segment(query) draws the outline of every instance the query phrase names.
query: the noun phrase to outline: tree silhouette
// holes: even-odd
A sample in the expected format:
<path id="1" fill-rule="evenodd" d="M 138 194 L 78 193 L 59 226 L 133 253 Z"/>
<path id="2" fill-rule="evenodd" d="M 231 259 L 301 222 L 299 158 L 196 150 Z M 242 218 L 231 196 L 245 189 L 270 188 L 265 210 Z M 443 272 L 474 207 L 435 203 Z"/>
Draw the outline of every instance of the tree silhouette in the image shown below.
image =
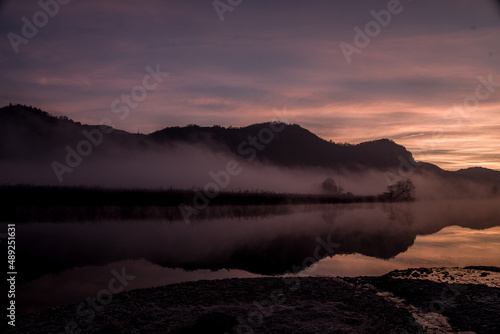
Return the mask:
<path id="1" fill-rule="evenodd" d="M 325 179 L 322 184 L 322 187 L 324 191 L 330 193 L 337 194 L 340 192 L 340 188 L 338 187 L 336 183 L 333 179 L 329 177 L 330 178 Z"/>
<path id="2" fill-rule="evenodd" d="M 397 201 L 410 201 L 415 199 L 415 191 L 416 187 L 411 179 L 407 179 L 405 180 L 399 181 L 395 184 L 387 187 L 389 199 Z"/>

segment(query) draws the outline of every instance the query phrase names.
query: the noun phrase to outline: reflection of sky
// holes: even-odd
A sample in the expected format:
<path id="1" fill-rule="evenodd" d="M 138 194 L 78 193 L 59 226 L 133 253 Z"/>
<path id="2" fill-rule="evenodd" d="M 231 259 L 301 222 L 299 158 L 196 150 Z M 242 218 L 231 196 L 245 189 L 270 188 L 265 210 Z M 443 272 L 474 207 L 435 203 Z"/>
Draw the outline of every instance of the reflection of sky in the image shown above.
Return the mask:
<path id="1" fill-rule="evenodd" d="M 417 237 L 416 243 L 406 251 L 389 260 L 383 260 L 358 254 L 346 255 L 338 255 L 324 259 L 300 273 L 301 276 L 364 276 L 381 275 L 393 270 L 421 267 L 462 267 L 470 265 L 500 266 L 500 226 L 484 230 L 473 230 L 455 226 L 447 227 L 435 234 Z M 33 311 L 39 307 L 55 306 L 65 303 L 80 301 L 88 296 L 94 298 L 98 291 L 106 289 L 109 281 L 113 277 L 110 270 L 114 269 L 120 272 L 122 268 L 126 268 L 126 274 L 135 276 L 125 290 L 138 289 L 203 279 L 244 278 L 261 276 L 240 270 L 221 270 L 217 271 L 203 270 L 186 271 L 179 269 L 164 268 L 142 259 L 115 262 L 102 266 L 87 266 L 73 269 L 57 275 L 46 275 L 29 283 L 22 285 L 20 289 L 19 300 L 20 306 L 23 311 Z M 24 308 L 28 303 L 31 308 Z"/>
<path id="2" fill-rule="evenodd" d="M 442 0 L 402 1 L 403 11 L 391 19 L 391 23 L 347 64 L 339 47 L 340 42 L 353 43 L 355 25 L 362 27 L 373 19 L 369 11 L 385 9 L 388 1 L 246 1 L 220 21 L 210 1 L 168 1 L 152 0 L 139 4 L 122 1 L 73 1 L 61 6 L 59 13 L 15 54 L 6 35 L 10 32 L 20 34 L 23 16 L 30 18 L 40 9 L 36 1 L 10 0 L 0 10 L 0 31 L 3 37 L 0 42 L 0 104 L 23 103 L 36 106 L 55 114 L 65 114 L 78 121 L 95 124 L 105 117 L 111 117 L 118 128 L 134 131 L 151 132 L 167 125 L 214 124 L 241 126 L 273 119 L 272 109 L 287 107 L 286 118 L 307 128 L 324 138 L 340 142 L 355 142 L 388 137 L 408 147 L 419 160 L 425 160 L 450 169 L 474 165 L 500 169 L 498 156 L 500 92 L 499 87 L 473 112 L 458 113 L 448 110 L 474 92 L 479 82 L 477 77 L 492 74 L 494 82 L 500 81 L 500 18 L 493 1 Z M 145 66 L 158 64 L 171 75 L 121 122 L 110 110 L 110 103 L 142 82 Z"/>
<path id="3" fill-rule="evenodd" d="M 305 274 L 318 275 L 349 276 L 372 275 L 380 275 L 396 269 L 405 269 L 413 267 L 446 267 L 451 266 L 462 267 L 471 265 L 500 266 L 500 226 L 484 230 L 474 230 L 451 225 L 434 234 L 422 236 L 417 236 L 415 243 L 405 252 L 400 254 L 389 260 L 383 260 L 358 254 L 350 255 L 341 255 L 324 259 L 317 264 L 315 270 Z"/>
<path id="4" fill-rule="evenodd" d="M 272 259 L 272 255 L 285 256 L 293 252 L 288 247 L 300 247 L 312 239 L 312 248 L 299 256 L 312 257 L 317 236 L 332 235 L 332 241 L 340 243 L 341 249 L 356 253 L 325 258 L 302 272 L 301 275 L 340 276 L 381 275 L 393 270 L 414 267 L 436 267 L 478 265 L 500 266 L 500 245 L 499 208 L 496 200 L 469 202 L 425 202 L 393 204 L 366 204 L 293 207 L 291 214 L 262 216 L 245 219 L 232 218 L 202 221 L 190 226 L 183 223 L 165 223 L 153 221 L 68 223 L 54 224 L 48 223 L 18 224 L 18 247 L 23 250 L 24 264 L 36 258 L 43 271 L 30 282 L 20 285 L 19 292 L 20 309 L 27 309 L 26 304 L 35 307 L 54 305 L 82 300 L 85 296 L 94 296 L 109 283 L 111 269 L 119 270 L 124 266 L 127 273 L 137 277 L 130 284 L 129 289 L 141 288 L 201 279 L 216 279 L 232 277 L 255 277 L 256 275 L 240 270 L 224 270 L 213 272 L 206 270 L 185 271 L 180 269 L 164 268 L 150 262 L 169 263 L 179 267 L 188 263 L 194 268 L 209 268 L 214 264 L 225 266 L 229 257 L 242 249 L 254 258 L 263 255 Z M 387 249 L 393 258 L 384 260 L 359 254 L 376 254 L 379 249 Z M 288 236 L 297 237 L 290 243 L 273 250 L 276 241 Z M 61 264 L 60 273 L 50 274 L 45 271 L 54 260 Z M 457 223 L 480 229 L 457 227 Z M 233 268 L 240 268 L 241 263 L 233 264 Z M 26 273 L 33 268 L 25 268 Z"/>

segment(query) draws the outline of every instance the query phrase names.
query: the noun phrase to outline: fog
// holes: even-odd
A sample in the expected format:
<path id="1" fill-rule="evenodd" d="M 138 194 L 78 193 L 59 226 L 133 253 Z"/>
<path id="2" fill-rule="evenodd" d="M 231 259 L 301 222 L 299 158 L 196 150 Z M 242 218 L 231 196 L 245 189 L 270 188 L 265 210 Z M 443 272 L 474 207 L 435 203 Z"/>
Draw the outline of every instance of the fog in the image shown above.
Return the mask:
<path id="1" fill-rule="evenodd" d="M 61 183 L 53 167 L 54 160 L 66 166 L 66 152 L 60 152 L 47 159 L 33 158 L 4 160 L 0 166 L 0 183 L 75 186 L 94 186 L 128 188 L 174 188 L 187 189 L 217 186 L 220 190 L 237 191 L 268 191 L 284 193 L 307 193 L 318 194 L 323 192 L 321 184 L 329 176 L 346 191 L 358 195 L 377 195 L 385 192 L 388 182 L 385 173 L 390 172 L 398 176 L 398 171 L 370 170 L 334 170 L 322 168 L 286 168 L 260 162 L 256 159 L 249 161 L 221 149 L 215 149 L 211 146 L 199 144 L 193 145 L 178 143 L 167 145 L 149 144 L 146 148 L 133 143 L 128 147 L 114 141 L 105 142 L 82 160 L 79 165 L 60 171 Z M 417 171 L 408 176 L 416 183 L 416 199 L 427 199 L 476 197 L 487 197 L 491 192 L 491 185 L 482 185 L 469 181 L 446 180 L 428 172 Z M 217 175 L 219 179 L 216 183 L 213 175 Z"/>

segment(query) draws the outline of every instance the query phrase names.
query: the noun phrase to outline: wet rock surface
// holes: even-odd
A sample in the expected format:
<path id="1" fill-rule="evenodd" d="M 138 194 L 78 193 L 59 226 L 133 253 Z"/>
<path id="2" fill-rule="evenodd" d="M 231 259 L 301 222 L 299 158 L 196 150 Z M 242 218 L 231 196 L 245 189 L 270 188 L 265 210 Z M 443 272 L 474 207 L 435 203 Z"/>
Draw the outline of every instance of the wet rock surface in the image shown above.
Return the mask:
<path id="1" fill-rule="evenodd" d="M 235 279 L 193 282 L 148 289 L 136 290 L 115 295 L 111 303 L 106 306 L 90 322 L 88 317 L 78 317 L 75 304 L 24 316 L 19 321 L 19 328 L 24 333 L 58 333 L 63 332 L 68 323 L 74 322 L 83 333 L 271 333 L 400 333 L 405 330 L 409 333 L 418 333 L 416 329 L 409 326 L 410 313 L 376 295 L 337 279 L 329 278 L 277 278 Z"/>
<path id="2" fill-rule="evenodd" d="M 370 281 L 374 286 L 381 290 L 387 291 L 403 299 L 405 303 L 416 307 L 421 311 L 425 313 L 431 312 L 441 314 L 447 318 L 450 325 L 457 332 L 462 331 L 472 331 L 478 333 L 500 333 L 500 289 L 479 285 L 469 284 L 465 285 L 459 284 L 438 283 L 430 281 L 422 281 L 399 279 L 394 279 L 383 277 Z"/>
<path id="3" fill-rule="evenodd" d="M 194 333 L 463 333 L 500 333 L 500 289 L 479 284 L 439 283 L 424 278 L 435 269 L 412 269 L 407 271 L 395 271 L 380 277 L 335 278 L 317 277 L 308 277 L 232 279 L 192 282 L 147 289 L 135 290 L 114 295 L 111 302 L 91 314 L 88 308 L 78 310 L 78 303 L 36 313 L 19 315 L 16 328 L 19 333 L 173 333 L 181 334 Z M 431 319 L 433 314 L 442 323 L 434 326 L 422 322 L 421 318 Z M 415 271 L 420 274 L 417 280 L 414 275 Z M 482 268 L 479 273 L 490 272 Z"/>
<path id="4" fill-rule="evenodd" d="M 454 332 L 500 333 L 500 290 L 496 274 L 500 271 L 498 267 L 467 267 L 462 270 L 458 268 L 422 268 L 391 272 L 381 277 L 364 279 L 380 290 L 389 292 L 404 300 L 404 304 L 416 306 L 422 313 L 437 313 L 446 317 Z M 404 277 L 414 277 L 414 273 L 418 273 L 422 280 L 406 279 Z M 484 278 L 490 276 L 494 277 L 485 281 Z M 460 282 L 468 282 L 466 285 Z"/>

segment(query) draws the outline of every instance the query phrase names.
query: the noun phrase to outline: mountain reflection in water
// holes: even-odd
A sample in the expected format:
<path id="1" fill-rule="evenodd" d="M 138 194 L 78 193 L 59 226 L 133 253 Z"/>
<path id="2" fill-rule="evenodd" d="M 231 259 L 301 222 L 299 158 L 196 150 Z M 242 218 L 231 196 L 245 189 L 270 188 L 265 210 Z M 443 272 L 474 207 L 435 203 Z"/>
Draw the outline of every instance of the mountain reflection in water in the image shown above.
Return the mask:
<path id="1" fill-rule="evenodd" d="M 91 295 L 102 289 L 112 268 L 126 267 L 128 273 L 136 277 L 127 289 L 153 286 L 189 280 L 234 277 L 251 277 L 257 275 L 280 275 L 309 265 L 315 269 L 307 268 L 301 274 L 344 276 L 380 274 L 391 270 L 417 266 L 500 265 L 500 224 L 500 207 L 497 200 L 472 201 L 314 205 L 288 207 L 279 214 L 265 215 L 258 216 L 201 220 L 189 226 L 183 222 L 141 221 L 104 221 L 77 223 L 29 223 L 17 224 L 17 242 L 20 286 L 21 302 L 25 302 L 24 311 L 45 307 L 43 293 L 51 287 L 62 289 L 59 300 L 52 292 L 53 303 L 78 301 L 87 285 L 87 294 Z M 323 249 L 317 253 L 318 238 L 336 247 L 331 255 Z M 314 258 L 313 254 L 320 254 L 321 258 Z"/>

